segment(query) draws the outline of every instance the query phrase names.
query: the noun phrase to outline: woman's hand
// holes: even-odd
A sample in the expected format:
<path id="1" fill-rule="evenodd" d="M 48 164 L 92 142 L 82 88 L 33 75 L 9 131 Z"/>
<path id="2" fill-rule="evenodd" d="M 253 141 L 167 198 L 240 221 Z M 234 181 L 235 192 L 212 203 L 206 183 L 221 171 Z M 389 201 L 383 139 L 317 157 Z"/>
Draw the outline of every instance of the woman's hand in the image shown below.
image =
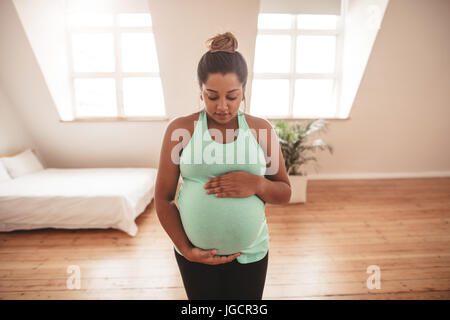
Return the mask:
<path id="1" fill-rule="evenodd" d="M 216 197 L 235 197 L 239 198 L 248 197 L 257 194 L 260 188 L 261 184 L 261 176 L 255 175 L 242 171 L 233 171 L 228 173 L 209 179 L 204 186 L 207 194 L 215 194 Z"/>
<path id="2" fill-rule="evenodd" d="M 195 247 L 191 247 L 187 252 L 183 253 L 186 259 L 192 262 L 202 263 L 212 265 L 222 264 L 227 263 L 232 261 L 240 255 L 243 254 L 239 252 L 231 255 L 225 256 L 215 256 L 217 250 L 214 249 L 210 250 L 205 250 Z"/>

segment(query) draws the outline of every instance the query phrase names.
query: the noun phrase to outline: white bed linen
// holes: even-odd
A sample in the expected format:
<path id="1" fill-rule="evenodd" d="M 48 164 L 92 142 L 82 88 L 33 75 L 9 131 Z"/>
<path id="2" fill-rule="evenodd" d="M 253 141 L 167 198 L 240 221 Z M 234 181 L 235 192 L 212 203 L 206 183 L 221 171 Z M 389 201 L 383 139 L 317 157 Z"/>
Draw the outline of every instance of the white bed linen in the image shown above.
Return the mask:
<path id="1" fill-rule="evenodd" d="M 137 234 L 137 226 L 134 219 L 143 211 L 153 198 L 157 169 L 153 168 L 106 168 L 84 169 L 56 169 L 50 168 L 0 183 L 0 231 L 6 231 L 45 228 L 66 228 L 70 229 L 87 228 L 114 228 L 122 230 L 132 236 Z"/>
<path id="2" fill-rule="evenodd" d="M 2 157 L 1 160 L 8 171 L 11 178 L 17 178 L 24 175 L 43 170 L 44 168 L 34 153 L 31 149 L 28 149 L 23 152 L 11 157 Z"/>

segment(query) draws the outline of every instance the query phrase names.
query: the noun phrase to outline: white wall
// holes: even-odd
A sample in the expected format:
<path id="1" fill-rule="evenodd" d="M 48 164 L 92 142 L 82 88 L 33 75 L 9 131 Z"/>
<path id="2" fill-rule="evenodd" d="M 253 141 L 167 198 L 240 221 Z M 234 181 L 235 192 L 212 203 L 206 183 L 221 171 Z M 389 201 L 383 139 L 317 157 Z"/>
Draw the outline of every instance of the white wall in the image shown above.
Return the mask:
<path id="1" fill-rule="evenodd" d="M 14 0 L 13 3 L 17 9 L 17 13 L 21 21 L 27 22 L 22 24 L 27 36 L 27 38 L 34 50 L 35 55 L 49 90 L 52 94 L 53 100 L 61 119 L 73 119 L 72 111 L 70 87 L 70 77 L 67 56 L 65 20 L 64 15 L 64 0 L 41 0 L 37 1 L 23 0 Z"/>
<path id="2" fill-rule="evenodd" d="M 22 151 L 28 148 L 34 148 L 34 142 L 22 121 L 17 115 L 13 106 L 0 87 L 0 156 Z"/>
<path id="3" fill-rule="evenodd" d="M 339 107 L 339 113 L 338 117 L 346 119 L 349 115 L 366 66 L 375 40 L 384 15 L 388 0 L 349 0 L 346 2 L 344 34 L 345 42 L 343 53 L 343 60 L 342 67 L 343 71 L 342 84 Z"/>
<path id="4" fill-rule="evenodd" d="M 450 133 L 450 39 L 448 35 L 450 28 L 450 1 L 444 0 L 423 1 L 419 0 L 391 0 L 388 5 L 351 111 L 349 120 L 335 120 L 325 139 L 336 147 L 336 153 L 332 156 L 321 154 L 319 160 L 323 177 L 331 176 L 338 177 L 351 173 L 354 177 L 365 176 L 372 177 L 385 176 L 389 177 L 450 175 L 450 151 L 448 140 Z"/>
<path id="5" fill-rule="evenodd" d="M 331 120 L 330 129 L 323 139 L 335 148 L 335 154 L 317 153 L 321 177 L 386 177 L 442 174 L 450 170 L 450 150 L 447 145 L 450 134 L 450 91 L 448 87 L 450 80 L 450 45 L 448 34 L 450 27 L 450 0 L 391 0 L 388 6 L 348 120 Z M 0 6 L 0 87 L 7 93 L 48 164 L 55 167 L 138 166 L 158 166 L 161 139 L 168 122 L 60 123 L 43 76 L 28 42 L 11 0 L 1 0 Z M 196 80 L 196 69 L 199 58 L 205 50 L 204 41 L 215 33 L 230 30 L 236 34 L 251 71 L 259 1 L 204 1 L 148 0 L 151 10 L 168 114 L 172 117 L 193 112 L 197 109 L 199 91 Z M 312 179 L 315 172 L 311 163 L 306 169 Z"/>

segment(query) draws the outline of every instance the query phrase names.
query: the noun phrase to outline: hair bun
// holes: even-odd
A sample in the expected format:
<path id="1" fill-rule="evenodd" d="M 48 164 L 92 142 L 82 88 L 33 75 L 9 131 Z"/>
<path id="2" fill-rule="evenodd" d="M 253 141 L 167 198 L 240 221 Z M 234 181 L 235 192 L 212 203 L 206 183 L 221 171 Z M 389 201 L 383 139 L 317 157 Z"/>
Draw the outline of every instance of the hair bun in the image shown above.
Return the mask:
<path id="1" fill-rule="evenodd" d="M 207 40 L 207 45 L 209 49 L 210 52 L 216 52 L 221 51 L 228 52 L 232 53 L 236 51 L 238 44 L 237 40 L 234 35 L 230 32 L 228 32 L 221 34 L 217 34 L 217 35 Z"/>

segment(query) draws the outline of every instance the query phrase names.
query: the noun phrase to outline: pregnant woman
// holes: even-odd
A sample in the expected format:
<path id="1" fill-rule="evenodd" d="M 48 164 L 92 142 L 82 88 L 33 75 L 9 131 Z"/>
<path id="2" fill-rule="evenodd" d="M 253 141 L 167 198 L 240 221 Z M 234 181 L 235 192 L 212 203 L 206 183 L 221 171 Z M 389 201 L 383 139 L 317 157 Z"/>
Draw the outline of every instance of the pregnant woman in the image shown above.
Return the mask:
<path id="1" fill-rule="evenodd" d="M 169 124 L 164 135 L 155 190 L 155 205 L 159 220 L 174 244 L 174 253 L 181 275 L 188 299 L 262 299 L 268 263 L 269 237 L 265 214 L 265 203 L 283 204 L 289 202 L 291 190 L 278 140 L 269 121 L 246 114 L 240 109 L 241 102 L 246 100 L 244 95 L 247 79 L 247 65 L 242 55 L 237 50 L 237 39 L 228 32 L 209 39 L 209 49 L 200 59 L 197 70 L 203 108 L 198 112 L 173 119 Z M 182 185 L 174 202 L 180 171 L 182 178 Z"/>

